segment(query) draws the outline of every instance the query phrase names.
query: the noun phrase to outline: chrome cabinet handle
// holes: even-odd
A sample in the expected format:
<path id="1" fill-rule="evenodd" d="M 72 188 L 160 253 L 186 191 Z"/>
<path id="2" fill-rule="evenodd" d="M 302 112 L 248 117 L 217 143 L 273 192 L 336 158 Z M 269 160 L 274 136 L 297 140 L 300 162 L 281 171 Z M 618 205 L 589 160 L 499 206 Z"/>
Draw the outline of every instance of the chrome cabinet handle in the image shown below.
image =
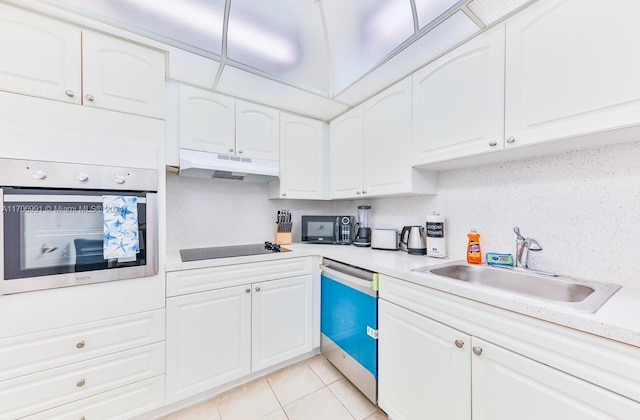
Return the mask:
<path id="1" fill-rule="evenodd" d="M 458 339 L 457 341 L 456 339 L 454 343 L 457 348 L 462 348 L 464 345 L 464 341 Z"/>
<path id="2" fill-rule="evenodd" d="M 480 356 L 482 354 L 483 350 L 481 347 L 475 346 L 474 346 L 472 350 L 475 355 Z"/>
<path id="3" fill-rule="evenodd" d="M 358 195 L 362 194 L 361 193 L 361 192 L 357 190 L 356 193 Z"/>
<path id="4" fill-rule="evenodd" d="M 75 95 L 75 93 L 71 90 L 68 89 L 64 91 L 65 95 L 71 98 L 73 98 Z"/>
<path id="5" fill-rule="evenodd" d="M 508 144 L 512 144 L 515 143 L 516 140 L 515 137 L 511 136 L 512 137 L 508 137 L 506 141 Z"/>
<path id="6" fill-rule="evenodd" d="M 282 193 L 282 196 L 285 197 L 288 195 L 286 193 Z"/>
<path id="7" fill-rule="evenodd" d="M 79 380 L 78 380 L 76 384 L 77 387 L 82 387 L 84 386 L 86 382 L 84 378 Z"/>
<path id="8" fill-rule="evenodd" d="M 233 152 L 235 150 L 233 148 L 229 148 L 229 152 Z"/>
<path id="9" fill-rule="evenodd" d="M 243 152 L 243 150 L 241 149 L 237 151 L 239 152 L 237 153 L 242 154 Z"/>
<path id="10" fill-rule="evenodd" d="M 497 142 L 495 141 L 490 141 L 489 144 L 489 146 L 493 147 L 497 146 Z"/>
<path id="11" fill-rule="evenodd" d="M 76 348 L 81 349 L 85 347 L 85 343 L 84 341 L 80 341 L 76 344 Z"/>
<path id="12" fill-rule="evenodd" d="M 367 192 L 368 191 L 364 190 L 363 189 L 362 194 L 367 194 Z"/>
<path id="13" fill-rule="evenodd" d="M 250 287 L 249 289 L 248 287 L 245 291 L 245 293 L 250 293 L 251 291 Z"/>
<path id="14" fill-rule="evenodd" d="M 85 95 L 86 100 L 90 102 L 93 102 L 95 99 L 93 95 L 89 94 Z"/>
<path id="15" fill-rule="evenodd" d="M 258 292 L 262 289 L 258 286 L 256 286 L 255 289 L 256 292 Z"/>

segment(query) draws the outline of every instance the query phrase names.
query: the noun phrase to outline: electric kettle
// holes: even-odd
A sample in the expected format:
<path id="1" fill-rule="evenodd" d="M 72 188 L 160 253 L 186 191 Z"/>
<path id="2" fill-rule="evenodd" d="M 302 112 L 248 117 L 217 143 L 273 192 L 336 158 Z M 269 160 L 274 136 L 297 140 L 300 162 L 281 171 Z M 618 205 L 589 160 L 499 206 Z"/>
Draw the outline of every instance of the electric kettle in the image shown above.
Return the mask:
<path id="1" fill-rule="evenodd" d="M 421 226 L 403 226 L 400 237 L 400 243 L 405 245 L 406 249 L 409 254 L 418 255 L 426 255 L 427 251 L 426 246 L 426 231 L 425 227 Z"/>

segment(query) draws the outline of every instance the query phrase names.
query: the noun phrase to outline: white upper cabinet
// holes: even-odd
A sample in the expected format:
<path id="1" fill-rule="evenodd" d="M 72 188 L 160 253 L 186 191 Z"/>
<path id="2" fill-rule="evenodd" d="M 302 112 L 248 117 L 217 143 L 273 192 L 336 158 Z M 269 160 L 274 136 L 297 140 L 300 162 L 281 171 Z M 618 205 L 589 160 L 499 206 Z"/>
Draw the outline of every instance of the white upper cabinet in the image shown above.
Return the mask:
<path id="1" fill-rule="evenodd" d="M 90 106 L 158 118 L 164 118 L 165 110 L 165 71 L 164 54 L 159 51 L 112 37 L 89 31 L 83 31 L 82 35 L 83 79 L 84 88 L 83 93 L 83 104 Z"/>
<path id="2" fill-rule="evenodd" d="M 506 126 L 507 148 L 603 131 L 633 125 L 640 123 L 640 55 L 638 51 L 640 2 L 624 0 L 607 1 L 589 0 L 546 0 L 534 3 L 530 7 L 507 20 L 506 65 Z"/>
<path id="3" fill-rule="evenodd" d="M 234 153 L 235 149 L 235 99 L 185 85 L 180 85 L 180 92 L 179 128 L 180 136 L 180 148 L 226 154 Z"/>
<path id="4" fill-rule="evenodd" d="M 165 65 L 163 52 L 109 36 L 89 31 L 0 3 L 0 53 L 2 57 L 0 64 L 0 89 L 17 93 L 150 117 L 163 119 L 165 112 Z"/>
<path id="5" fill-rule="evenodd" d="M 279 135 L 280 127 L 278 110 L 264 106 L 239 100 L 223 95 L 185 85 L 180 85 L 179 126 L 180 148 L 257 159 L 279 161 Z"/>
<path id="6" fill-rule="evenodd" d="M 350 198 L 361 196 L 363 191 L 363 107 L 359 106 L 330 122 L 329 157 L 329 184 L 331 198 Z"/>
<path id="7" fill-rule="evenodd" d="M 0 3 L 0 85 L 0 89 L 12 92 L 80 104 L 82 95 L 81 80 L 81 32 L 80 28 Z"/>
<path id="8" fill-rule="evenodd" d="M 280 116 L 280 175 L 279 180 L 272 181 L 269 185 L 269 198 L 310 199 L 320 200 L 325 198 L 325 143 L 324 134 L 326 125 L 320 121 L 309 118 L 292 115 L 282 112 Z"/>
<path id="9" fill-rule="evenodd" d="M 330 124 L 330 153 L 329 166 L 330 194 L 331 198 L 349 198 L 417 194 L 430 194 L 436 191 L 436 177 L 434 173 L 413 169 L 411 165 L 411 129 L 412 85 L 411 77 L 407 77 L 364 103 L 334 120 Z"/>
<path id="10" fill-rule="evenodd" d="M 411 190 L 412 175 L 411 154 L 411 114 L 412 82 L 410 77 L 400 82 L 364 103 L 363 108 L 364 126 L 363 124 L 364 140 L 363 166 L 364 172 L 363 193 L 370 195 L 382 195 Z"/>
<path id="11" fill-rule="evenodd" d="M 272 108 L 239 100 L 236 100 L 236 138 L 237 154 L 244 156 L 246 155 L 256 159 L 279 160 L 279 111 Z"/>
<path id="12" fill-rule="evenodd" d="M 414 86 L 413 107 L 413 165 L 420 165 L 489 152 L 504 150 L 504 46 L 505 26 L 503 22 L 431 63 L 413 75 Z"/>

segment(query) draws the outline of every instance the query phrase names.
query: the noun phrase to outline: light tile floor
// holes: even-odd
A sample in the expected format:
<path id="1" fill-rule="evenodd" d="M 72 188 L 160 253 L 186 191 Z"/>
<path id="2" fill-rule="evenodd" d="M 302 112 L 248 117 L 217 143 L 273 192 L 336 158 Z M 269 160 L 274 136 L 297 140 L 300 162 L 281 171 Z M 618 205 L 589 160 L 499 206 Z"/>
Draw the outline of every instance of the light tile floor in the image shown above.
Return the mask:
<path id="1" fill-rule="evenodd" d="M 373 404 L 362 394 L 337 370 L 322 355 L 318 355 L 280 370 L 246 384 L 230 390 L 211 399 L 166 416 L 161 420 L 387 420 L 387 415 Z"/>

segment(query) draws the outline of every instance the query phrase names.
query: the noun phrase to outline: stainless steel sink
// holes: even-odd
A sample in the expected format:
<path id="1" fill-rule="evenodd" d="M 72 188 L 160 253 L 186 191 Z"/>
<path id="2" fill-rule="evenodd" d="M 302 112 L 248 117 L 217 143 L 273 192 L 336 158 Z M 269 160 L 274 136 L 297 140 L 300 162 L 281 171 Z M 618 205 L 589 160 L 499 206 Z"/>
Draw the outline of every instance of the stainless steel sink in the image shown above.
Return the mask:
<path id="1" fill-rule="evenodd" d="M 411 271 L 421 272 L 467 282 L 523 296 L 553 303 L 585 312 L 594 312 L 604 304 L 621 286 L 617 284 L 583 280 L 555 274 L 517 268 L 503 267 L 475 266 L 458 262 L 441 266 L 421 267 Z"/>

